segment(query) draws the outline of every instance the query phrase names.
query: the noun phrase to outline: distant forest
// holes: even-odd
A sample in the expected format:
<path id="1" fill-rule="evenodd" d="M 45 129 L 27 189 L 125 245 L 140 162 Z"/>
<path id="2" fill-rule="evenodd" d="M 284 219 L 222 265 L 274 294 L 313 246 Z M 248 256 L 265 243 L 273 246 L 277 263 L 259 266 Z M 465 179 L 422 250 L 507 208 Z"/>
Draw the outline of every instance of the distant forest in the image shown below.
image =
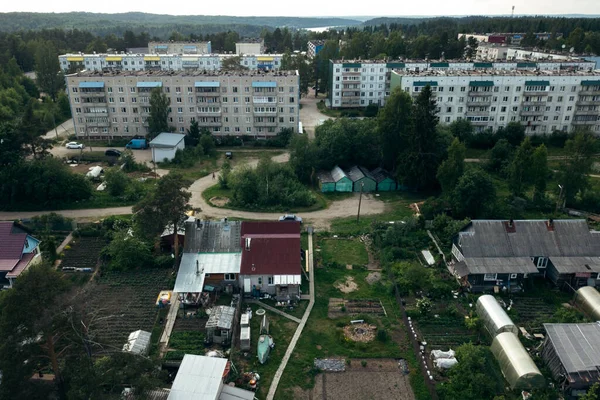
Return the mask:
<path id="1" fill-rule="evenodd" d="M 191 33 L 200 34 L 210 34 L 230 30 L 238 32 L 241 36 L 257 36 L 264 27 L 272 30 L 277 27 L 295 29 L 329 26 L 353 26 L 362 23 L 357 20 L 338 18 L 266 17 L 203 16 L 178 16 L 140 13 L 136 12 L 116 14 L 107 14 L 74 12 L 70 13 L 6 13 L 0 14 L 0 32 L 12 32 L 24 30 L 37 30 L 58 28 L 63 29 L 79 29 L 103 36 L 112 33 L 121 36 L 127 29 L 136 32 L 146 32 L 153 36 L 162 37 L 167 36 L 174 31 L 187 35 Z"/>

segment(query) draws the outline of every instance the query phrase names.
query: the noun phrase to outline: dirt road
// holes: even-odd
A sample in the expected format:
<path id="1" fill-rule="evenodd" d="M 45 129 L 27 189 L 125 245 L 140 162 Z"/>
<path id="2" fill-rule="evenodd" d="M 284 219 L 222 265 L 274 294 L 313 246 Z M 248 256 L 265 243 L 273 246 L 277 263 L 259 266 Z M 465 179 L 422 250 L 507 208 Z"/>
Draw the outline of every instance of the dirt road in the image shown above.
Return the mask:
<path id="1" fill-rule="evenodd" d="M 299 101 L 302 106 L 300 110 L 300 120 L 303 125 L 304 132 L 308 135 L 309 139 L 314 139 L 315 128 L 319 125 L 321 120 L 331 119 L 331 117 L 323 114 L 318 110 L 317 105 L 320 99 L 315 98 L 314 89 L 309 89 L 308 95 L 304 97 Z"/>
<path id="2" fill-rule="evenodd" d="M 194 182 L 189 189 L 192 195 L 190 202 L 191 207 L 202 209 L 200 215 L 204 218 L 212 218 L 217 219 L 227 217 L 261 220 L 276 220 L 287 210 L 275 213 L 261 213 L 245 211 L 239 211 L 211 206 L 202 198 L 202 192 L 217 183 L 217 179 L 213 180 L 211 174 Z M 355 193 L 352 197 L 331 203 L 328 208 L 317 211 L 302 213 L 300 215 L 306 223 L 310 223 L 317 229 L 329 229 L 332 219 L 355 216 L 357 212 L 359 195 Z M 64 216 L 83 221 L 92 221 L 105 216 L 131 214 L 131 207 L 119 207 L 115 208 L 71 210 L 60 210 L 55 212 Z M 386 207 L 385 203 L 370 194 L 363 194 L 361 206 L 361 215 L 371 215 L 384 213 Z M 37 215 L 47 214 L 51 211 L 44 212 L 0 212 L 0 220 L 10 220 L 31 218 Z M 274 162 L 283 163 L 289 161 L 289 152 L 273 157 Z M 249 159 L 244 165 L 256 166 L 259 159 Z"/>

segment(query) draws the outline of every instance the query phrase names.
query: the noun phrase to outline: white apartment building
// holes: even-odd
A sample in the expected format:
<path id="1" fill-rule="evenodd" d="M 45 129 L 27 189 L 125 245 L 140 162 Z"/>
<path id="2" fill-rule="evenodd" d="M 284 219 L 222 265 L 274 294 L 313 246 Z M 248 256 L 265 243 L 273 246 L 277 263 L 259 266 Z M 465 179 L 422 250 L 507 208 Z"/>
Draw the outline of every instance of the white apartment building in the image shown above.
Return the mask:
<path id="1" fill-rule="evenodd" d="M 165 41 L 155 42 L 153 41 L 148 43 L 148 52 L 151 54 L 212 54 L 211 42 L 180 41 Z"/>
<path id="2" fill-rule="evenodd" d="M 392 71 L 420 72 L 425 71 L 439 71 L 449 73 L 456 71 L 474 71 L 478 70 L 489 71 L 561 71 L 565 70 L 590 71 L 595 68 L 595 63 L 575 60 L 571 61 L 548 61 L 540 62 L 522 61 L 500 62 L 474 62 L 462 60 L 454 61 L 433 61 L 419 60 L 407 61 L 357 60 L 353 61 L 337 60 L 330 60 L 328 104 L 329 108 L 362 108 L 374 103 L 383 106 L 386 98 L 390 93 L 390 79 Z"/>
<path id="3" fill-rule="evenodd" d="M 427 71 L 423 72 L 393 71 L 391 79 L 391 91 L 398 87 L 416 97 L 425 86 L 430 85 L 436 97 L 440 122 L 447 124 L 460 119 L 469 119 L 478 131 L 490 128 L 494 130 L 511 122 L 519 122 L 525 126 L 527 134 L 548 134 L 556 130 L 572 131 L 578 128 L 589 128 L 594 134 L 600 134 L 600 72 L 567 71 L 478 71 Z"/>
<path id="4" fill-rule="evenodd" d="M 307 46 L 308 50 L 307 53 L 307 57 L 311 59 L 315 57 L 324 46 L 325 44 L 325 40 L 311 40 L 313 41 L 308 41 Z"/>
<path id="5" fill-rule="evenodd" d="M 525 49 L 505 46 L 494 44 L 480 44 L 477 48 L 476 55 L 476 59 L 482 61 L 503 61 L 507 60 L 512 61 L 519 60 L 542 61 L 562 61 L 560 62 L 577 61 L 584 59 L 580 57 L 574 57 L 570 55 L 536 51 Z"/>
<path id="6" fill-rule="evenodd" d="M 249 39 L 236 43 L 236 55 L 257 55 L 265 53 L 265 48 L 264 39 Z"/>
<path id="7" fill-rule="evenodd" d="M 485 61 L 502 61 L 507 60 L 508 48 L 503 46 L 479 44 L 476 51 L 476 60 Z"/>
<path id="8" fill-rule="evenodd" d="M 238 56 L 230 54 L 125 54 L 66 54 L 58 56 L 61 69 L 65 72 L 74 72 L 82 70 L 99 71 L 113 70 L 134 71 L 173 70 L 178 71 L 185 70 L 189 71 L 196 70 L 219 71 L 225 59 Z M 259 55 L 246 55 L 240 56 L 240 65 L 251 70 L 279 70 L 283 54 L 261 54 Z"/>
<path id="9" fill-rule="evenodd" d="M 147 120 L 150 113 L 150 96 L 153 89 L 158 88 L 169 97 L 171 106 L 168 123 L 178 132 L 185 133 L 193 120 L 197 121 L 200 127 L 208 129 L 215 136 L 233 135 L 241 137 L 265 138 L 275 135 L 287 127 L 298 133 L 299 119 L 299 77 L 296 71 L 284 71 L 264 73 L 247 71 L 242 73 L 197 71 L 189 72 L 161 71 L 142 71 L 136 72 L 114 71 L 110 72 L 85 71 L 65 76 L 76 134 L 80 138 L 101 139 L 146 135 L 148 126 Z"/>

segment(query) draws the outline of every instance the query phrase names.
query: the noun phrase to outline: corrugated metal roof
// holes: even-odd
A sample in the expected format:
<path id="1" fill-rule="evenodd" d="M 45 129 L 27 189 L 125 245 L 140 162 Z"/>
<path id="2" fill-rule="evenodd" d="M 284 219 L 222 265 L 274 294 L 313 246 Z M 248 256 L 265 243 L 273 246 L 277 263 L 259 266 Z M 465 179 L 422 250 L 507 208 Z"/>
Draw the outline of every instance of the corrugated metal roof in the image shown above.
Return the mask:
<path id="1" fill-rule="evenodd" d="M 221 396 L 220 394 L 219 400 L 253 400 L 255 396 L 254 392 L 246 390 L 236 387 L 225 385 L 222 389 Z"/>
<path id="2" fill-rule="evenodd" d="M 320 171 L 317 175 L 317 177 L 321 183 L 334 183 L 336 182 L 333 177 L 330 171 Z"/>
<path id="3" fill-rule="evenodd" d="M 30 263 L 36 256 L 41 258 L 41 254 L 36 255 L 35 253 L 28 253 L 23 255 L 23 257 L 16 264 L 11 271 L 7 273 L 6 278 L 16 278 L 28 267 Z"/>
<path id="4" fill-rule="evenodd" d="M 361 169 L 357 166 L 353 166 L 353 167 L 347 170 L 345 170 L 346 175 L 354 182 L 355 182 L 365 177 L 365 175 Z"/>
<path id="5" fill-rule="evenodd" d="M 532 260 L 528 257 L 465 257 L 464 263 L 470 274 L 501 273 L 537 273 L 538 271 Z"/>
<path id="6" fill-rule="evenodd" d="M 331 174 L 333 178 L 336 183 L 342 179 L 345 178 L 347 178 L 346 173 L 337 165 L 332 169 Z"/>
<path id="7" fill-rule="evenodd" d="M 600 325 L 597 323 L 584 323 L 582 324 L 544 324 L 547 334 L 548 339 L 551 343 L 564 368 L 567 373 L 573 373 L 589 371 L 595 371 L 600 369 Z"/>
<path id="8" fill-rule="evenodd" d="M 244 249 L 242 252 L 242 260 L 240 273 L 244 275 L 296 275 L 301 273 L 300 237 L 295 238 L 279 238 L 275 237 L 265 238 L 252 237 L 249 250 Z"/>
<path id="9" fill-rule="evenodd" d="M 199 252 L 204 253 L 226 253 L 230 252 L 237 253 L 241 252 L 241 227 L 242 225 L 240 221 L 209 221 L 201 220 L 198 228 L 198 223 L 196 219 L 191 219 L 185 222 L 186 230 L 184 252 L 188 252 L 195 253 Z"/>
<path id="10" fill-rule="evenodd" d="M 205 274 L 201 267 L 198 263 L 198 269 L 196 264 L 197 254 L 191 253 L 184 253 L 183 255 L 173 291 L 177 293 L 199 293 L 203 291 Z"/>
<path id="11" fill-rule="evenodd" d="M 559 273 L 572 273 L 589 271 L 590 272 L 600 272 L 600 257 L 550 257 L 550 261 Z"/>
<path id="12" fill-rule="evenodd" d="M 283 223 L 279 221 L 243 221 L 241 225 L 241 236 L 259 234 L 294 234 L 300 237 L 300 222 L 294 221 L 286 221 Z"/>
<path id="13" fill-rule="evenodd" d="M 387 179 L 395 180 L 388 171 L 387 171 L 382 168 L 377 168 L 370 172 L 370 174 L 377 183 L 379 183 Z"/>
<path id="14" fill-rule="evenodd" d="M 512 389 L 525 389 L 540 388 L 545 386 L 545 379 L 515 334 L 511 332 L 504 332 L 497 335 L 494 339 L 491 346 L 491 351 L 499 362 L 502 373 Z"/>
<path id="15" fill-rule="evenodd" d="M 201 356 L 185 354 L 174 381 L 169 395 L 168 400 L 178 400 L 217 399 L 220 393 L 222 384 L 223 374 L 228 360 L 222 358 Z"/>
<path id="16" fill-rule="evenodd" d="M 585 220 L 554 220 L 552 229 L 548 229 L 548 221 L 542 220 L 520 220 L 514 221 L 514 230 L 507 229 L 508 221 L 494 220 L 473 220 L 459 235 L 459 244 L 464 257 L 520 257 L 543 256 L 547 257 L 570 256 L 600 256 L 600 236 L 591 233 Z"/>
<path id="17" fill-rule="evenodd" d="M 27 233 L 17 233 L 13 231 L 13 225 L 15 224 L 12 221 L 8 222 L 0 222 L 0 260 L 15 260 L 15 264 L 21 257 L 27 236 Z"/>
<path id="18" fill-rule="evenodd" d="M 157 136 L 149 143 L 151 147 L 174 147 L 178 145 L 185 138 L 184 134 L 171 133 L 163 132 Z"/>
<path id="19" fill-rule="evenodd" d="M 130 352 L 139 355 L 147 355 L 150 345 L 151 333 L 146 331 L 138 330 L 131 333 L 128 338 L 127 343 L 123 347 L 123 351 Z"/>

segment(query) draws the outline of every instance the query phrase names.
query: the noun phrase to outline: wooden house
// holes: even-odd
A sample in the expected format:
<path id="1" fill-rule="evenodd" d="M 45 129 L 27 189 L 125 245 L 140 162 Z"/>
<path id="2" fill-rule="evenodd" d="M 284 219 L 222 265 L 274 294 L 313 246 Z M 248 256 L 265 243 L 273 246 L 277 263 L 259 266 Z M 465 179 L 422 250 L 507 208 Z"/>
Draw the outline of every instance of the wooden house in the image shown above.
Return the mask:
<path id="1" fill-rule="evenodd" d="M 346 171 L 346 175 L 350 178 L 353 183 L 353 191 L 356 192 L 372 192 L 376 191 L 377 187 L 377 183 L 370 173 L 367 169 L 359 166 L 355 166 Z"/>
<path id="2" fill-rule="evenodd" d="M 394 191 L 398 189 L 398 185 L 396 181 L 392 178 L 391 174 L 382 168 L 376 168 L 370 172 L 371 176 L 376 180 L 377 186 L 376 191 L 380 192 L 389 191 Z"/>

